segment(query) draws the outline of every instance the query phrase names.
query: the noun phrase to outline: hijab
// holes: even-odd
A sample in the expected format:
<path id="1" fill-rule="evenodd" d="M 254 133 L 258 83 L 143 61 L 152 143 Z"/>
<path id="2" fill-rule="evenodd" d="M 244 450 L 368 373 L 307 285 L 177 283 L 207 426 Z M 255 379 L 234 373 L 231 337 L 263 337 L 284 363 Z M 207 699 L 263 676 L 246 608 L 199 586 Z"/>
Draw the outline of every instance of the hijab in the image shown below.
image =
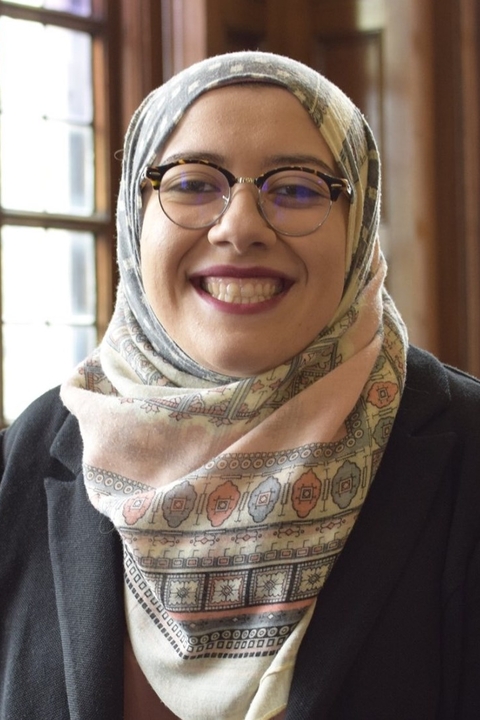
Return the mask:
<path id="1" fill-rule="evenodd" d="M 288 58 L 261 52 L 240 52 L 209 58 L 184 70 L 148 96 L 134 114 L 126 136 L 117 214 L 119 285 L 115 311 L 103 341 L 62 386 L 62 400 L 79 421 L 84 446 L 83 467 L 87 494 L 95 507 L 110 519 L 123 540 L 125 593 L 128 632 L 136 658 L 157 695 L 181 720 L 256 720 L 272 718 L 286 706 L 296 655 L 322 588 L 358 516 L 380 462 L 397 413 L 405 378 L 406 330 L 384 285 L 386 266 L 379 242 L 380 200 L 380 162 L 373 134 L 361 113 L 339 89 L 314 70 Z M 291 360 L 253 377 L 231 378 L 200 366 L 171 340 L 152 310 L 142 284 L 139 242 L 142 224 L 141 178 L 193 102 L 210 89 L 245 82 L 269 83 L 289 90 L 307 111 L 332 152 L 339 169 L 354 188 L 349 209 L 344 293 L 332 320 L 306 348 Z"/>

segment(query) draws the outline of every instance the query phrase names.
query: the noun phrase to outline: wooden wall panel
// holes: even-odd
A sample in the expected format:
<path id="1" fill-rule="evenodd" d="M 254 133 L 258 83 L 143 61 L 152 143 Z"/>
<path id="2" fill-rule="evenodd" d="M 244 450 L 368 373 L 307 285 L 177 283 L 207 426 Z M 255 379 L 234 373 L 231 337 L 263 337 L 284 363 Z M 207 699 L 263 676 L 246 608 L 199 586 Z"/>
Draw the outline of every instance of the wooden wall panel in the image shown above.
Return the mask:
<path id="1" fill-rule="evenodd" d="M 212 55 L 249 49 L 266 49 L 266 30 L 267 29 L 265 0 L 242 0 L 242 2 L 233 2 L 222 0 L 208 0 L 207 15 L 207 39 L 208 55 Z"/>
<path id="2" fill-rule="evenodd" d="M 207 45 L 208 4 L 208 0 L 161 0 L 161 6 L 158 0 L 143 0 L 143 2 L 154 2 L 157 8 L 161 9 L 162 23 L 158 27 L 158 33 L 161 29 L 161 35 L 163 51 L 163 76 L 165 80 L 186 67 L 210 54 Z M 127 3 L 131 0 L 123 0 Z"/>
<path id="3" fill-rule="evenodd" d="M 459 0 L 455 3 L 439 0 L 434 19 L 436 44 L 435 49 L 435 167 L 438 180 L 435 187 L 438 222 L 439 298 L 441 324 L 442 328 L 440 354 L 446 361 L 480 375 L 480 90 L 480 0 Z"/>
<path id="4" fill-rule="evenodd" d="M 391 264 L 388 279 L 389 288 L 406 322 L 412 342 L 438 354 L 439 350 L 438 270 L 436 247 L 435 175 L 434 160 L 433 59 L 433 33 L 432 16 L 435 0 L 397 2 L 389 0 L 386 4 L 386 30 L 383 48 L 384 104 L 384 136 L 383 155 L 385 170 L 388 229 L 387 244 Z"/>
<path id="5" fill-rule="evenodd" d="M 160 85 L 164 77 L 161 28 L 162 24 L 161 8 L 157 0 L 141 0 L 137 3 L 133 3 L 128 0 L 116 0 L 121 8 L 118 35 L 115 41 L 121 43 L 118 52 L 121 62 L 122 95 L 121 99 L 122 109 L 122 125 L 124 131 L 135 109 L 150 90 Z"/>

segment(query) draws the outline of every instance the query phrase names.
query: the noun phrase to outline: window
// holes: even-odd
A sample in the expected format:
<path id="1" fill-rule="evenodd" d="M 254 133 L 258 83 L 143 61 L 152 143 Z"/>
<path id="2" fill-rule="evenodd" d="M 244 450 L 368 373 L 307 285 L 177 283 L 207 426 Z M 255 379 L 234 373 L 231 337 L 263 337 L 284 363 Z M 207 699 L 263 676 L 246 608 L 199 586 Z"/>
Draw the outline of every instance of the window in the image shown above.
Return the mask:
<path id="1" fill-rule="evenodd" d="M 2 425 L 11 422 L 33 398 L 62 381 L 97 343 L 110 316 L 112 303 L 112 202 L 110 193 L 115 131 L 111 121 L 112 86 L 107 83 L 109 40 L 113 18 L 107 12 L 107 0 L 19 0 L 15 2 L 0 2 L 0 240 L 1 328 L 0 409 Z"/>

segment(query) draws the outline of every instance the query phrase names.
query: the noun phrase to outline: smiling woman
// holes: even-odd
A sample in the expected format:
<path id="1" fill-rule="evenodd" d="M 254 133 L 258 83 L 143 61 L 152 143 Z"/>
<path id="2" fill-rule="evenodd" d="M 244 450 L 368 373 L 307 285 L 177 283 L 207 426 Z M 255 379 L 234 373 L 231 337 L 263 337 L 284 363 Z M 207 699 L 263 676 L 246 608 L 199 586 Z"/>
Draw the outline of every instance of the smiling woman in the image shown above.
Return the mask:
<path id="1" fill-rule="evenodd" d="M 468 720 L 479 708 L 479 506 L 480 384 L 413 348 L 408 351 L 405 327 L 384 286 L 386 267 L 379 242 L 380 166 L 375 140 L 362 114 L 338 88 L 314 71 L 287 58 L 256 52 L 213 57 L 181 73 L 147 97 L 132 119 L 126 139 L 117 217 L 120 283 L 114 316 L 103 341 L 60 388 L 39 399 L 6 433 L 0 531 L 19 540 L 22 550 L 0 564 L 0 580 L 11 588 L 0 608 L 19 635 L 0 644 L 7 671 L 5 686 L 32 697 L 30 720 L 75 716 L 132 720 L 353 720 Z M 1 701 L 13 720 L 27 717 L 12 693 Z M 43 705 L 39 704 L 38 657 L 46 668 Z M 23 612 L 28 593 L 35 593 L 34 619 Z M 48 644 L 40 631 L 32 642 L 32 628 L 53 628 Z"/>
<path id="2" fill-rule="evenodd" d="M 143 285 L 152 309 L 170 338 L 191 358 L 203 366 L 222 374 L 241 377 L 253 375 L 275 367 L 289 360 L 306 347 L 333 318 L 341 299 L 346 272 L 346 240 L 349 203 L 345 197 L 332 204 L 328 185 L 313 185 L 314 194 L 298 208 L 275 199 L 275 211 L 270 224 L 259 210 L 259 194 L 252 182 L 234 185 L 228 209 L 207 225 L 199 219 L 199 228 L 186 228 L 167 217 L 164 202 L 161 208 L 156 193 L 144 194 L 144 217 L 140 242 Z M 290 158 L 290 164 L 298 166 L 298 159 L 310 154 L 309 170 L 335 166 L 334 157 L 310 116 L 291 93 L 280 87 L 233 86 L 212 90 L 200 97 L 186 113 L 158 157 L 159 163 L 170 163 L 172 157 L 212 157 L 213 153 L 238 177 L 247 178 L 274 170 L 280 153 Z M 304 196 L 311 183 L 310 174 L 292 171 L 286 175 L 291 198 L 293 187 Z M 199 216 L 210 203 L 201 203 L 187 206 Z M 270 202 L 276 185 L 267 187 L 265 202 Z M 179 213 L 179 200 L 173 199 L 171 216 Z M 280 231 L 284 225 L 299 236 Z M 276 231 L 271 222 L 281 226 Z"/>

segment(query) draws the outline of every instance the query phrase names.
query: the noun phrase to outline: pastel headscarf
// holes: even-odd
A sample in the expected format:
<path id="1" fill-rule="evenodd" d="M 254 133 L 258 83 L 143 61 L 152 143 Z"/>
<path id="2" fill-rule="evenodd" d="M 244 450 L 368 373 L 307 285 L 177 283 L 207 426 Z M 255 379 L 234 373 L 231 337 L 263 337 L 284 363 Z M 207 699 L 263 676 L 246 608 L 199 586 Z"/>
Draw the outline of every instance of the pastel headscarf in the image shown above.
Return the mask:
<path id="1" fill-rule="evenodd" d="M 123 540 L 128 631 L 138 663 L 160 698 L 183 720 L 256 720 L 273 717 L 285 707 L 297 651 L 315 607 L 315 601 L 358 516 L 382 456 L 399 404 L 405 376 L 406 332 L 384 285 L 386 269 L 378 238 L 380 211 L 380 164 L 374 137 L 361 113 L 340 90 L 314 70 L 287 58 L 256 51 L 212 57 L 183 71 L 148 96 L 133 117 L 126 138 L 117 218 L 120 283 L 115 314 L 100 346 L 62 387 L 62 399 L 79 421 L 84 445 L 84 478 L 90 501 L 113 522 Z M 308 112 L 331 150 L 341 173 L 351 181 L 355 193 L 349 211 L 344 294 L 333 318 L 308 347 L 291 360 L 253 378 L 228 378 L 200 367 L 171 340 L 157 320 L 142 287 L 139 243 L 142 219 L 141 177 L 196 98 L 211 89 L 248 81 L 275 84 L 291 92 Z"/>
<path id="2" fill-rule="evenodd" d="M 353 183 L 356 198 L 351 209 L 347 245 L 346 290 L 335 319 L 341 317 L 355 301 L 356 296 L 363 286 L 372 265 L 380 216 L 380 171 L 377 147 L 370 129 L 360 112 L 339 89 L 312 69 L 290 59 L 266 53 L 246 52 L 211 58 L 188 68 L 148 96 L 135 113 L 126 136 L 117 216 L 118 236 L 118 258 L 122 289 L 126 292 L 129 304 L 143 330 L 161 355 L 170 359 L 178 367 L 196 376 L 205 377 L 205 370 L 194 363 L 165 335 L 144 294 L 139 261 L 139 242 L 142 218 L 142 200 L 139 180 L 145 167 L 154 163 L 156 156 L 193 102 L 202 94 L 213 88 L 245 81 L 272 83 L 285 88 L 294 94 L 309 113 L 334 155 L 342 174 Z"/>

